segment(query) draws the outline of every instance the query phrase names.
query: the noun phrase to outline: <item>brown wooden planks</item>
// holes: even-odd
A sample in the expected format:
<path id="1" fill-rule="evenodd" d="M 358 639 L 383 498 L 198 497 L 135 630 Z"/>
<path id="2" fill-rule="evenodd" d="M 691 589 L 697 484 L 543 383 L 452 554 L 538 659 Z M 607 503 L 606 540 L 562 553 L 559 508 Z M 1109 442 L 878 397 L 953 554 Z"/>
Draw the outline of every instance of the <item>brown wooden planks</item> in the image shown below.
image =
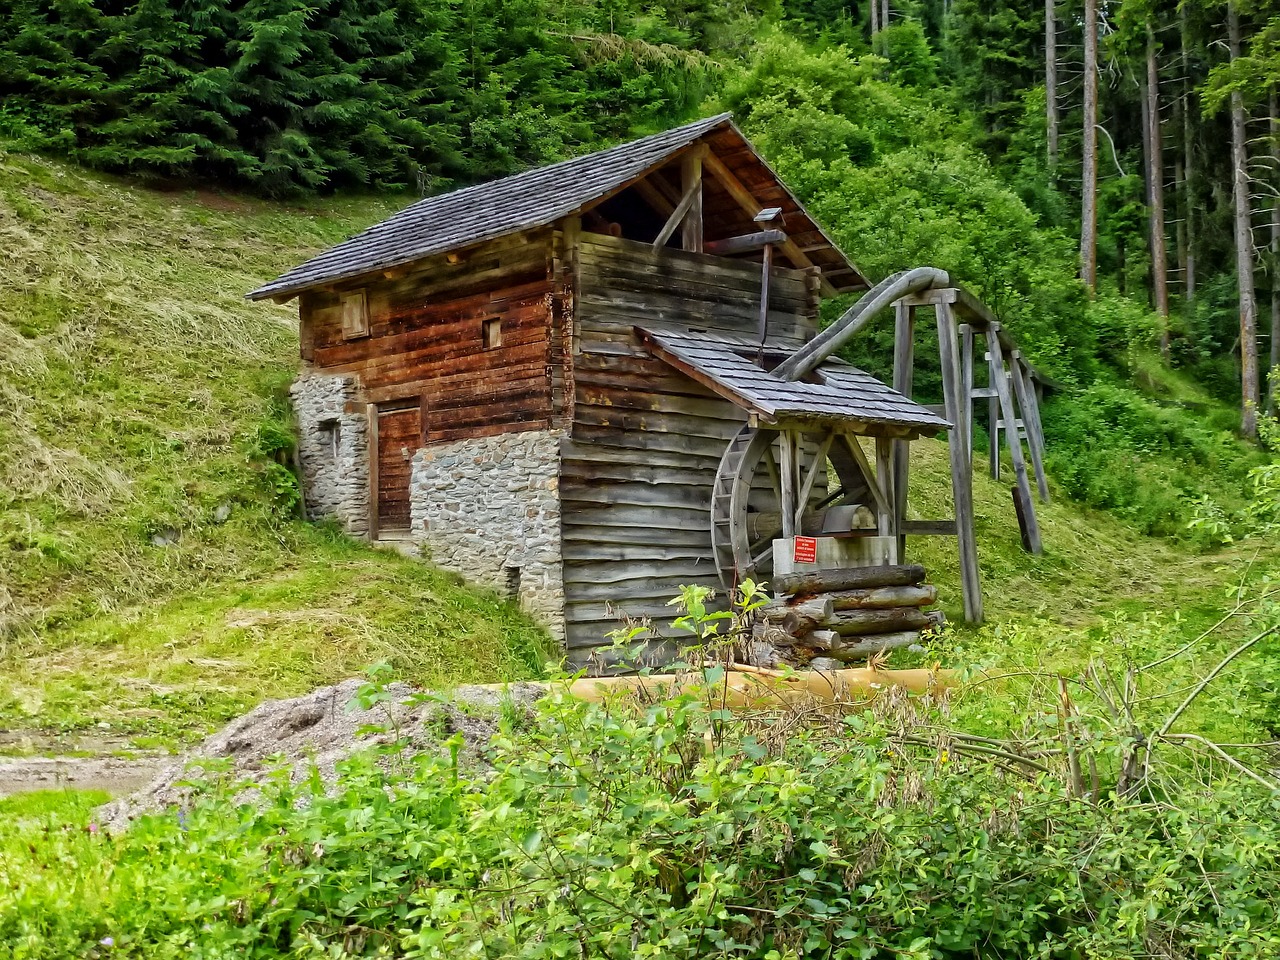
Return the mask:
<path id="1" fill-rule="evenodd" d="M 420 409 L 416 406 L 377 411 L 377 451 L 376 492 L 377 530 L 379 536 L 392 532 L 408 531 L 410 527 L 410 472 L 413 453 L 421 446 Z"/>

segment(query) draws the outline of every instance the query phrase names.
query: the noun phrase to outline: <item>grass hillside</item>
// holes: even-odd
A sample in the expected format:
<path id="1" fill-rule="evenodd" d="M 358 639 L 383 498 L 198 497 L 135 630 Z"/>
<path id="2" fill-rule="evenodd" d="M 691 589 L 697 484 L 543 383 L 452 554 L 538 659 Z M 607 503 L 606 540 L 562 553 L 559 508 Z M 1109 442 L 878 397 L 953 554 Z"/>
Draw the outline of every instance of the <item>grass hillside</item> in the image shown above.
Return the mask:
<path id="1" fill-rule="evenodd" d="M 541 632 L 509 605 L 400 555 L 376 551 L 295 519 L 296 486 L 279 460 L 291 437 L 284 392 L 297 366 L 294 309 L 245 303 L 244 291 L 398 207 L 396 199 L 351 199 L 286 206 L 203 192 L 161 194 L 28 156 L 0 154 L 0 242 L 8 257 L 0 289 L 0 749 L 96 749 L 177 744 L 268 696 L 296 694 L 385 659 L 401 674 L 430 685 L 530 675 L 548 654 Z M 1242 576 L 1257 545 L 1207 555 L 1139 534 L 1133 525 L 1058 496 L 1040 512 L 1046 554 L 1030 558 L 1021 550 L 1008 487 L 976 470 L 975 495 L 989 626 L 959 633 L 952 659 L 1047 657 L 1063 663 L 1093 655 L 1119 618 L 1178 609 L 1161 629 L 1169 644 L 1217 618 L 1225 588 Z M 912 469 L 917 516 L 950 517 L 945 444 L 924 442 Z M 953 539 L 916 540 L 914 557 L 927 565 L 954 620 L 959 618 L 960 592 Z"/>
<path id="2" fill-rule="evenodd" d="M 287 267 L 401 206 L 392 198 L 327 201 L 286 207 L 205 192 L 160 194 L 43 160 L 0 152 L 0 477 L 0 731 L 74 732 L 90 729 L 135 743 L 191 735 L 269 695 L 295 694 L 383 659 L 427 684 L 524 676 L 541 666 L 543 634 L 508 604 L 460 587 L 454 580 L 398 555 L 371 550 L 293 519 L 297 488 L 279 460 L 291 437 L 285 392 L 296 368 L 295 308 L 246 303 L 243 294 Z"/>

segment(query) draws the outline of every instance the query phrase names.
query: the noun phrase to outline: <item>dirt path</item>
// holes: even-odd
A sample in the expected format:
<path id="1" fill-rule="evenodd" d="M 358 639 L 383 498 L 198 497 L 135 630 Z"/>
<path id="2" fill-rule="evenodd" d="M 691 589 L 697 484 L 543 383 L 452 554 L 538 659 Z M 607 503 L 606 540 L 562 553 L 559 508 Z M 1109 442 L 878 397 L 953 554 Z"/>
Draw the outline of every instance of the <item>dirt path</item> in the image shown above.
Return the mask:
<path id="1" fill-rule="evenodd" d="M 102 757 L 70 758 L 65 757 L 9 758 L 0 759 L 0 796 L 36 790 L 61 789 L 102 790 L 114 796 L 127 795 L 147 785 L 172 758 L 160 755 L 135 758 Z"/>

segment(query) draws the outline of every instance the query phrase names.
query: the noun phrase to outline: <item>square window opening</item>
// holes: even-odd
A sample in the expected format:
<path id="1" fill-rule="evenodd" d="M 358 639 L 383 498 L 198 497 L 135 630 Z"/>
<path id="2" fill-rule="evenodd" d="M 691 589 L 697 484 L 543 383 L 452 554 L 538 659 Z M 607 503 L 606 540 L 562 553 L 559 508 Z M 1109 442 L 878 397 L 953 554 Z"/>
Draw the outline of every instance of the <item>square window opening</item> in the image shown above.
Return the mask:
<path id="1" fill-rule="evenodd" d="M 341 438 L 340 420 L 336 419 L 328 419 L 320 422 L 319 429 L 321 443 L 331 459 L 337 460 L 339 454 Z"/>

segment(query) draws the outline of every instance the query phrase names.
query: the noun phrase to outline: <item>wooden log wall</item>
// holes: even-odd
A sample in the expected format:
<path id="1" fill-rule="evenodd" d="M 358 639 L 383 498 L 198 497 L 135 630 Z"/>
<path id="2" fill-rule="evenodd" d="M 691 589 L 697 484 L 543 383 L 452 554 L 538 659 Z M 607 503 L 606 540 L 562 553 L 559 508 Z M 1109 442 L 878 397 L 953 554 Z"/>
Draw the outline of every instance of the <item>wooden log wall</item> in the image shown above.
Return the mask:
<path id="1" fill-rule="evenodd" d="M 326 291 L 310 291 L 301 296 L 302 357 L 322 369 L 359 375 L 363 400 L 376 404 L 419 398 L 424 442 L 446 441 L 549 426 L 562 410 L 563 327 L 553 271 L 552 231 L 534 234 L 510 237 L 466 251 L 423 261 L 407 273 L 357 281 Z M 369 322 L 369 336 L 345 339 L 342 326 L 342 293 L 361 288 L 365 289 Z M 484 346 L 485 322 L 499 322 L 501 345 Z"/>
<path id="2" fill-rule="evenodd" d="M 581 663 L 618 623 L 618 613 L 652 619 L 660 635 L 677 636 L 670 626 L 674 611 L 667 604 L 685 583 L 719 588 L 709 533 L 711 492 L 719 458 L 747 418 L 738 408 L 646 352 L 633 335 L 635 325 L 754 337 L 759 321 L 760 266 L 671 249 L 656 251 L 646 244 L 583 232 L 576 247 L 574 295 L 575 356 L 572 367 L 574 393 L 572 430 L 562 445 L 562 508 L 566 638 L 571 658 Z M 770 339 L 792 348 L 816 333 L 817 289 L 807 272 L 775 268 L 770 283 Z"/>

